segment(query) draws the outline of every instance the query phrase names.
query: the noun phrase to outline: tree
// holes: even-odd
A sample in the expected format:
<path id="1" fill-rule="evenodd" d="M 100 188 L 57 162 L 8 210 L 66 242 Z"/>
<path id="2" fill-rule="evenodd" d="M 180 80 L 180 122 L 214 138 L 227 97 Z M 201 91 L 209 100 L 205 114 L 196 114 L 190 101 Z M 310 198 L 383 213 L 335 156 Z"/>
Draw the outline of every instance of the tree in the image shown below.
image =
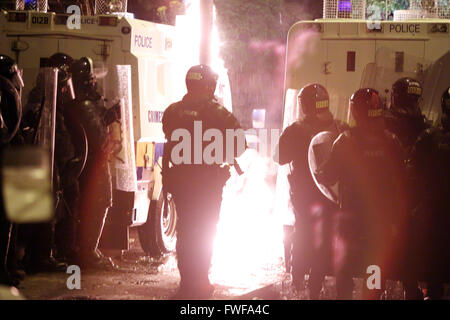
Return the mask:
<path id="1" fill-rule="evenodd" d="M 154 0 L 150 1 L 146 0 L 135 0 L 133 1 L 129 1 L 128 6 L 128 12 L 133 12 L 136 18 L 159 23 L 175 25 L 175 16 L 177 15 L 184 14 L 185 10 L 184 0 Z"/>
<path id="2" fill-rule="evenodd" d="M 388 17 L 392 15 L 394 10 L 403 10 L 409 8 L 409 0 L 367 0 L 366 4 L 367 10 L 367 18 L 371 19 L 382 20 L 386 20 L 386 3 L 387 5 L 387 9 Z"/>

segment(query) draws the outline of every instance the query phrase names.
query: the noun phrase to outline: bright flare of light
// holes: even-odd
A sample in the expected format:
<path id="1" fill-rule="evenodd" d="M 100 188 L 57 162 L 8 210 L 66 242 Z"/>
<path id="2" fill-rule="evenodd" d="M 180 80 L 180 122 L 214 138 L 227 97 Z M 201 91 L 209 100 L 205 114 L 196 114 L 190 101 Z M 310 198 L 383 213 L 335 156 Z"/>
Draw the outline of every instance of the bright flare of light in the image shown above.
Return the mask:
<path id="1" fill-rule="evenodd" d="M 236 294 L 247 292 L 275 282 L 282 269 L 283 261 L 283 230 L 280 216 L 273 212 L 274 194 L 273 187 L 266 182 L 266 178 L 269 173 L 269 164 L 267 159 L 261 157 L 253 150 L 248 150 L 243 157 L 247 165 L 240 163 L 245 172 L 243 176 L 233 175 L 224 189 L 221 214 L 214 246 L 214 253 L 210 277 L 213 283 L 234 288 Z"/>
<path id="2" fill-rule="evenodd" d="M 255 150 L 247 150 L 239 160 L 241 166 L 245 173 L 240 177 L 232 170 L 232 176 L 224 189 L 221 214 L 214 245 L 214 253 L 210 277 L 211 281 L 216 284 L 235 288 L 234 294 L 243 293 L 274 282 L 279 275 L 283 265 L 283 230 L 281 218 L 273 209 L 275 193 L 273 187 L 266 182 L 270 166 L 268 159 L 260 157 Z M 199 54 L 201 31 L 200 0 L 185 1 L 186 9 L 185 16 L 177 16 L 177 38 L 176 45 L 180 47 L 173 51 L 182 53 L 177 58 L 177 69 L 187 71 L 191 66 L 199 63 Z M 216 13 L 214 7 L 213 24 L 211 39 L 211 67 L 219 76 L 216 95 L 227 109 L 232 111 L 231 91 L 227 71 L 219 54 L 221 45 L 218 35 L 216 23 Z M 178 84 L 184 88 L 183 83 Z"/>
<path id="3" fill-rule="evenodd" d="M 177 63 L 177 70 L 182 70 L 186 73 L 189 68 L 200 63 L 199 58 L 200 42 L 202 30 L 201 31 L 200 0 L 185 0 L 186 12 L 184 16 L 177 16 L 176 21 L 176 38 L 177 36 L 176 46 L 178 46 L 174 52 L 178 52 Z M 219 76 L 217 87 L 215 93 L 221 103 L 230 111 L 232 111 L 232 104 L 230 87 L 227 70 L 224 65 L 224 61 L 220 57 L 220 53 L 221 43 L 218 34 L 216 20 L 216 11 L 214 6 L 213 11 L 213 26 L 211 34 L 210 66 Z M 184 87 L 184 83 L 180 83 L 180 87 Z"/>

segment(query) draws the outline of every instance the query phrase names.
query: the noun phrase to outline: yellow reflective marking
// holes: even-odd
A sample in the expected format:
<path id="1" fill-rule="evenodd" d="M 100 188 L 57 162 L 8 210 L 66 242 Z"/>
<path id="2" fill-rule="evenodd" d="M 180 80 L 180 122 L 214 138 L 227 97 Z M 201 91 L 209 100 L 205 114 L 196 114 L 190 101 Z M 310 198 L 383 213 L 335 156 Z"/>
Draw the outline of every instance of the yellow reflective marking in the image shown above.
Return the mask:
<path id="1" fill-rule="evenodd" d="M 368 116 L 371 117 L 378 117 L 382 115 L 383 114 L 383 110 L 381 109 L 369 109 L 368 112 Z"/>
<path id="2" fill-rule="evenodd" d="M 422 93 L 422 89 L 419 87 L 412 86 L 408 87 L 408 93 L 411 94 L 421 95 Z"/>
<path id="3" fill-rule="evenodd" d="M 191 72 L 192 73 L 188 73 L 187 78 L 187 79 L 192 80 L 200 80 L 202 79 L 202 75 L 201 73 Z"/>
<path id="4" fill-rule="evenodd" d="M 316 109 L 328 108 L 329 106 L 329 101 L 327 100 L 322 100 L 324 101 L 320 101 L 316 102 Z"/>

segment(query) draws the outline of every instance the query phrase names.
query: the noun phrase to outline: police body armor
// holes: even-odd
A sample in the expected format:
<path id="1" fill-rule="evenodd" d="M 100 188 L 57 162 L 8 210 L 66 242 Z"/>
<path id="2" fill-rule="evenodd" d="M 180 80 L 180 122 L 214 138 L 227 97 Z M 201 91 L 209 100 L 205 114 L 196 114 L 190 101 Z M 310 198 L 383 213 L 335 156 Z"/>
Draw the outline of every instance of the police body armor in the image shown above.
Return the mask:
<path id="1" fill-rule="evenodd" d="M 203 140 L 203 133 L 207 130 L 212 128 L 219 129 L 222 133 L 223 137 L 226 137 L 226 129 L 238 129 L 240 127 L 235 118 L 222 106 L 214 100 L 194 101 L 190 101 L 190 96 L 185 96 L 182 101 L 173 104 L 167 109 L 165 119 L 163 119 L 163 130 L 169 138 L 176 129 L 186 129 L 191 135 L 191 140 L 190 149 L 194 151 L 196 147 L 194 144 L 195 137 L 194 122 L 201 121 L 202 127 L 202 152 L 206 144 Z M 194 152 L 191 153 L 191 157 L 188 164 L 184 163 L 171 166 L 167 165 L 163 166 L 163 184 L 165 191 L 175 195 L 181 193 L 189 188 L 189 184 L 193 181 L 203 181 L 222 188 L 230 176 L 228 167 L 222 167 L 218 164 L 204 164 L 202 155 L 201 164 L 195 164 L 194 159 Z M 165 159 L 171 159 L 174 143 L 169 141 L 166 145 L 165 150 Z M 223 155 L 226 154 L 226 144 L 224 143 Z M 222 159 L 224 164 L 226 159 Z"/>
<path id="2" fill-rule="evenodd" d="M 426 120 L 426 118 L 419 112 L 415 114 L 411 114 L 395 110 L 386 112 L 386 124 L 388 129 L 398 137 L 403 147 L 409 150 L 414 144 L 419 135 L 425 130 L 430 127 Z"/>
<path id="3" fill-rule="evenodd" d="M 333 140 L 337 138 L 338 134 L 343 131 L 343 126 L 337 121 L 330 118 L 330 121 L 326 122 L 320 122 L 316 119 L 308 119 L 308 118 L 294 124 L 291 126 L 293 130 L 298 130 L 296 143 L 296 147 L 298 154 L 292 164 L 292 170 L 288 177 L 291 189 L 291 194 L 294 198 L 301 197 L 326 200 L 320 196 L 315 187 L 308 163 L 308 150 L 310 142 L 319 132 L 329 132 L 331 135 Z"/>
<path id="4" fill-rule="evenodd" d="M 430 127 L 425 118 L 422 114 L 419 106 L 422 95 L 422 87 L 420 83 L 414 79 L 406 77 L 397 80 L 392 86 L 391 103 L 390 109 L 386 112 L 385 121 L 387 129 L 398 137 L 404 149 L 408 152 L 410 151 L 421 132 Z"/>
<path id="5" fill-rule="evenodd" d="M 80 123 L 83 127 L 71 126 L 69 127 L 72 132 L 78 131 L 76 138 L 76 145 L 82 146 L 86 138 L 87 139 L 88 147 L 87 146 L 88 152 L 85 167 L 86 172 L 90 172 L 92 170 L 96 170 L 103 173 L 102 176 L 106 176 L 105 179 L 110 180 L 110 174 L 107 160 L 111 152 L 110 147 L 110 139 L 107 127 L 107 123 L 104 122 L 106 110 L 103 106 L 99 106 L 97 102 L 89 99 L 83 100 L 76 99 L 71 103 L 70 108 L 67 109 L 66 114 L 68 121 L 74 123 Z M 104 197 L 111 199 L 111 192 L 110 188 L 106 188 Z M 86 136 L 83 135 L 85 131 Z"/>

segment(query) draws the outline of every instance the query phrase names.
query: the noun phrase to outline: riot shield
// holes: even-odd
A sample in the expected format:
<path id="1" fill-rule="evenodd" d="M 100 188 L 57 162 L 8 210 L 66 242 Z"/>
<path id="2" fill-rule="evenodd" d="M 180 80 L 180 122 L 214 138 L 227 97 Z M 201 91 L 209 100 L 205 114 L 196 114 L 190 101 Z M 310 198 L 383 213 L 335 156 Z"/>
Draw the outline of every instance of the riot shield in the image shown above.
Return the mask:
<path id="1" fill-rule="evenodd" d="M 329 131 L 324 131 L 317 134 L 311 141 L 309 147 L 308 154 L 308 158 L 310 170 L 312 176 L 316 185 L 325 197 L 326 197 L 330 200 L 338 204 L 339 187 L 338 181 L 332 185 L 327 185 L 323 184 L 318 181 L 317 174 L 319 170 L 328 160 L 330 156 L 333 144 L 337 136 L 333 133 Z"/>
<path id="2" fill-rule="evenodd" d="M 2 183 L 6 214 L 9 220 L 16 223 L 36 223 L 49 221 L 53 218 L 54 210 L 54 200 L 52 191 L 55 135 L 57 86 L 57 70 L 50 67 L 40 70 L 36 85 L 43 89 L 36 90 L 34 99 L 39 113 L 34 140 L 34 146 L 26 146 L 11 148 L 4 151 L 2 172 L 3 176 Z"/>
<path id="3" fill-rule="evenodd" d="M 422 111 L 426 117 L 436 123 L 441 113 L 441 100 L 443 92 L 450 86 L 450 52 L 447 52 L 446 54 L 432 64 L 427 70 L 423 85 L 423 100 Z"/>
<path id="4" fill-rule="evenodd" d="M 13 139 L 17 132 L 19 128 L 22 115 L 22 106 L 20 94 L 14 86 L 12 82 L 0 75 L 0 105 L 1 137 L 1 143 L 9 143 Z M 13 127 L 9 128 L 6 124 L 6 120 L 7 114 L 13 112 L 17 120 Z M 7 96 L 14 100 L 12 101 L 8 101 Z M 14 108 L 11 104 L 14 103 Z M 5 110 L 8 108 L 9 110 Z"/>
<path id="5" fill-rule="evenodd" d="M 116 155 L 114 160 L 115 176 L 115 189 L 128 192 L 137 191 L 136 161 L 134 136 L 133 127 L 132 104 L 131 77 L 131 65 L 118 65 L 113 69 L 109 70 L 111 74 L 108 85 L 109 90 L 109 100 L 114 103 L 120 100 L 120 105 L 121 117 L 120 124 L 112 124 L 111 128 L 113 139 L 120 141 L 121 147 L 120 152 Z"/>
<path id="6" fill-rule="evenodd" d="M 360 88 L 372 88 L 377 90 L 380 94 L 389 104 L 391 88 L 394 82 L 403 77 L 410 77 L 417 80 L 423 84 L 427 69 L 431 62 L 427 60 L 419 55 L 407 54 L 402 51 L 398 51 L 385 47 L 381 47 L 376 51 L 375 62 L 368 64 L 365 68 L 361 79 Z M 415 44 L 420 48 L 424 44 Z"/>
<path id="7" fill-rule="evenodd" d="M 36 131 L 35 140 L 35 145 L 45 148 L 50 151 L 50 175 L 53 182 L 54 155 L 55 139 L 56 115 L 57 93 L 57 87 L 58 71 L 54 68 L 45 68 L 41 70 L 44 76 L 44 101 L 41 108 L 39 123 Z"/>
<path id="8" fill-rule="evenodd" d="M 392 86 L 395 81 L 403 77 L 410 77 L 415 79 L 422 83 L 424 79 L 426 70 L 430 63 L 430 62 L 422 57 L 411 54 L 407 54 L 403 52 L 399 52 L 385 47 L 381 47 L 376 51 L 375 62 L 367 65 L 362 76 L 360 88 L 372 88 L 377 90 L 382 95 L 387 95 L 390 91 Z"/>

